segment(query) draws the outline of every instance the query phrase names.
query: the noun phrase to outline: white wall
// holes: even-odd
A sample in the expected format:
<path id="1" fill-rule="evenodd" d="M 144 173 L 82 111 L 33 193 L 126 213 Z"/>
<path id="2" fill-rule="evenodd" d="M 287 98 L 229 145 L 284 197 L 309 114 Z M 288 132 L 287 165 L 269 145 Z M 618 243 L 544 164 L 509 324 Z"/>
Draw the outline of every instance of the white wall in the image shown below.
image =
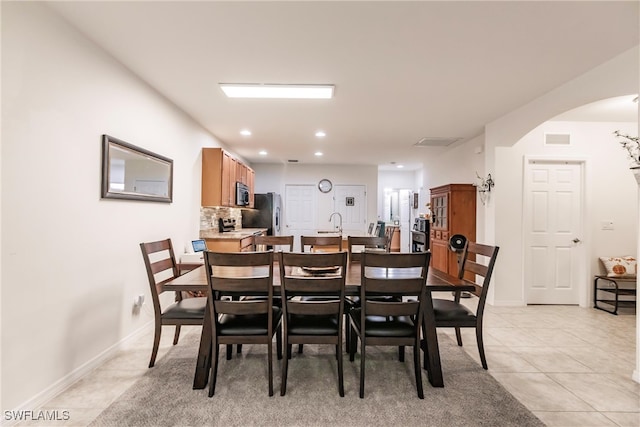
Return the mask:
<path id="1" fill-rule="evenodd" d="M 485 238 L 488 243 L 494 243 L 501 246 L 500 260 L 496 264 L 494 271 L 495 284 L 490 291 L 489 302 L 498 305 L 522 304 L 522 250 L 521 230 L 511 223 L 519 218 L 511 212 L 515 205 L 518 210 L 522 183 L 522 163 L 516 164 L 512 162 L 511 147 L 535 128 L 559 114 L 582 105 L 602 99 L 638 93 L 639 57 L 639 49 L 636 47 L 620 55 L 500 118 L 485 126 L 485 168 L 492 173 L 497 185 L 492 192 L 492 202 L 487 204 L 485 212 Z M 616 151 L 612 149 L 607 155 L 615 155 Z M 516 201 L 511 197 L 518 194 Z M 607 142 L 611 135 L 607 135 Z"/>
<path id="2" fill-rule="evenodd" d="M 484 135 L 479 136 L 439 154 L 431 154 L 423 158 L 424 166 L 423 186 L 426 197 L 425 204 L 429 201 L 430 193 L 428 189 L 451 183 L 466 184 L 477 184 L 479 180 L 475 173 L 482 177 L 486 176 L 484 162 Z M 484 239 L 484 223 L 485 207 L 478 197 L 476 204 L 476 241 L 486 243 Z"/>
<path id="3" fill-rule="evenodd" d="M 376 221 L 377 215 L 377 200 L 378 178 L 377 166 L 345 165 L 282 164 L 260 164 L 256 163 L 251 166 L 255 172 L 255 193 L 275 192 L 285 195 L 285 185 L 296 184 L 317 185 L 321 179 L 326 178 L 332 182 L 334 187 L 338 185 L 364 185 L 367 193 L 367 223 Z M 334 208 L 333 191 L 325 194 L 318 192 L 318 222 L 315 226 L 319 229 L 332 229 L 332 223 L 328 219 Z M 286 219 L 286 211 L 283 215 Z"/>
<path id="4" fill-rule="evenodd" d="M 625 152 L 619 145 L 612 131 L 617 129 L 630 134 L 637 134 L 637 123 L 559 122 L 545 122 L 530 132 L 512 147 L 500 147 L 496 151 L 496 164 L 501 168 L 497 185 L 501 185 L 499 233 L 496 238 L 496 243 L 501 246 L 500 263 L 510 267 L 504 270 L 509 278 L 496 280 L 495 289 L 496 304 L 524 304 L 523 273 L 523 244 L 522 240 L 523 218 L 523 160 L 525 155 L 561 158 L 586 158 L 586 167 L 584 191 L 585 197 L 585 235 L 580 237 L 586 250 L 588 259 L 588 271 L 584 272 L 582 299 L 584 305 L 589 305 L 591 294 L 591 277 L 599 271 L 598 256 L 635 254 L 637 235 L 637 208 L 635 179 L 628 169 Z M 544 146 L 544 133 L 570 133 L 572 142 L 570 147 Z M 604 219 L 614 221 L 615 230 L 611 231 L 601 231 L 601 223 Z"/>
<path id="5" fill-rule="evenodd" d="M 30 404 L 30 409 L 71 375 L 87 368 L 93 360 L 153 319 L 147 280 L 138 243 L 171 237 L 178 252 L 199 230 L 201 147 L 221 145 L 172 104 L 40 4 L 28 2 L 2 2 L 2 249 L 2 409 L 11 409 Z M 100 199 L 101 136 L 103 132 L 174 159 L 174 201 L 170 204 Z M 133 297 L 145 293 L 147 304 L 139 315 L 132 314 Z"/>

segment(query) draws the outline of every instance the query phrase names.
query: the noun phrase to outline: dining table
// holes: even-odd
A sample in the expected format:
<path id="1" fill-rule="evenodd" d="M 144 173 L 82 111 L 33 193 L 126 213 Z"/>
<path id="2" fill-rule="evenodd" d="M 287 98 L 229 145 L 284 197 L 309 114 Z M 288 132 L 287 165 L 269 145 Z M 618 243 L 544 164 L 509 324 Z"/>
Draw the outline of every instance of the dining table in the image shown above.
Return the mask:
<path id="1" fill-rule="evenodd" d="M 423 336 L 421 342 L 421 347 L 424 353 L 423 368 L 427 370 L 427 376 L 430 383 L 433 387 L 444 387 L 432 298 L 432 292 L 473 291 L 474 286 L 455 277 L 439 271 L 430 269 L 427 276 L 427 290 L 424 310 L 423 329 Z M 211 367 L 212 344 L 211 314 L 208 303 L 205 311 L 194 377 L 193 389 L 204 389 L 207 384 L 209 371 Z M 164 283 L 163 290 L 168 291 L 201 291 L 207 294 L 209 289 L 206 274 L 206 269 L 204 265 Z M 348 263 L 346 273 L 345 296 L 359 296 L 362 272 L 360 263 Z M 278 265 L 275 261 L 273 278 L 274 290 L 274 295 L 280 295 L 280 277 Z M 386 269 L 379 269 L 378 274 L 392 277 L 395 273 Z"/>

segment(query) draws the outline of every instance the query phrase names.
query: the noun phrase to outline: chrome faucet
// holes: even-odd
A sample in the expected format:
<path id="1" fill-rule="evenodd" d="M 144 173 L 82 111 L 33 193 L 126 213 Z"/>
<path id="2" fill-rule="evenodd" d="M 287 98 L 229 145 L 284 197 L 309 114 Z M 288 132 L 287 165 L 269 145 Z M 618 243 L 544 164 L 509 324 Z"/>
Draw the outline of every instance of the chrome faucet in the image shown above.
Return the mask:
<path id="1" fill-rule="evenodd" d="M 338 229 L 341 236 L 342 234 L 343 229 L 342 226 L 343 222 L 342 215 L 338 212 L 333 212 L 330 216 L 329 221 L 332 221 L 332 219 L 334 215 L 338 215 L 339 219 L 339 225 Z"/>

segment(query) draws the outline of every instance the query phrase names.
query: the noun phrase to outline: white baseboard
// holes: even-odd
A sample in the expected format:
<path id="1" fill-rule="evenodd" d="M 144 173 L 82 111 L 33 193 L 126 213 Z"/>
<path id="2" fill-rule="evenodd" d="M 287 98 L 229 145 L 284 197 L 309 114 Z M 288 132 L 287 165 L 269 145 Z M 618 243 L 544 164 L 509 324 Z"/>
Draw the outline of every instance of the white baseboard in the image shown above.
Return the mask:
<path id="1" fill-rule="evenodd" d="M 523 307 L 527 305 L 521 300 L 497 300 L 490 304 L 491 305 L 495 306 L 508 307 L 506 306 L 513 307 Z"/>
<path id="2" fill-rule="evenodd" d="M 122 339 L 95 357 L 69 373 L 13 410 L 14 411 L 34 411 L 41 407 L 75 383 L 103 364 L 109 359 L 116 354 L 117 351 L 124 348 L 152 328 L 154 324 L 153 319 L 138 329 Z M 5 426 L 10 426 L 19 422 L 19 420 L 5 420 L 3 411 L 0 425 Z"/>

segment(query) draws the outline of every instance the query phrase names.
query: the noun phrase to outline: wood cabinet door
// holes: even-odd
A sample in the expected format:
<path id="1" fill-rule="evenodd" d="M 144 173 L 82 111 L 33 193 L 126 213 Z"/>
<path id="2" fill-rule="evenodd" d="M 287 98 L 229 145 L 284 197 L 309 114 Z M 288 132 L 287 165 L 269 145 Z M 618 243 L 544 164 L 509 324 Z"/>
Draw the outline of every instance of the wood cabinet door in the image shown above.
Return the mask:
<path id="1" fill-rule="evenodd" d="M 221 192 L 222 188 L 221 178 L 222 160 L 222 152 L 220 149 L 212 148 L 204 148 L 202 152 L 202 172 L 201 195 L 201 206 L 219 206 L 222 201 L 222 196 Z"/>
<path id="2" fill-rule="evenodd" d="M 432 254 L 431 261 L 431 268 L 438 270 L 442 272 L 448 273 L 448 269 L 449 251 L 447 243 L 443 241 L 435 240 L 431 240 L 431 250 Z"/>
<path id="3" fill-rule="evenodd" d="M 248 168 L 247 180 L 247 184 L 249 188 L 249 207 L 254 207 L 254 192 L 255 172 L 250 168 Z"/>
<path id="4" fill-rule="evenodd" d="M 231 201 L 232 175 L 235 179 L 235 167 L 232 168 L 232 166 L 236 161 L 227 153 L 223 151 L 222 162 L 221 175 L 222 179 L 221 186 L 221 206 L 232 206 Z M 233 175 L 230 174 L 233 169 Z"/>

